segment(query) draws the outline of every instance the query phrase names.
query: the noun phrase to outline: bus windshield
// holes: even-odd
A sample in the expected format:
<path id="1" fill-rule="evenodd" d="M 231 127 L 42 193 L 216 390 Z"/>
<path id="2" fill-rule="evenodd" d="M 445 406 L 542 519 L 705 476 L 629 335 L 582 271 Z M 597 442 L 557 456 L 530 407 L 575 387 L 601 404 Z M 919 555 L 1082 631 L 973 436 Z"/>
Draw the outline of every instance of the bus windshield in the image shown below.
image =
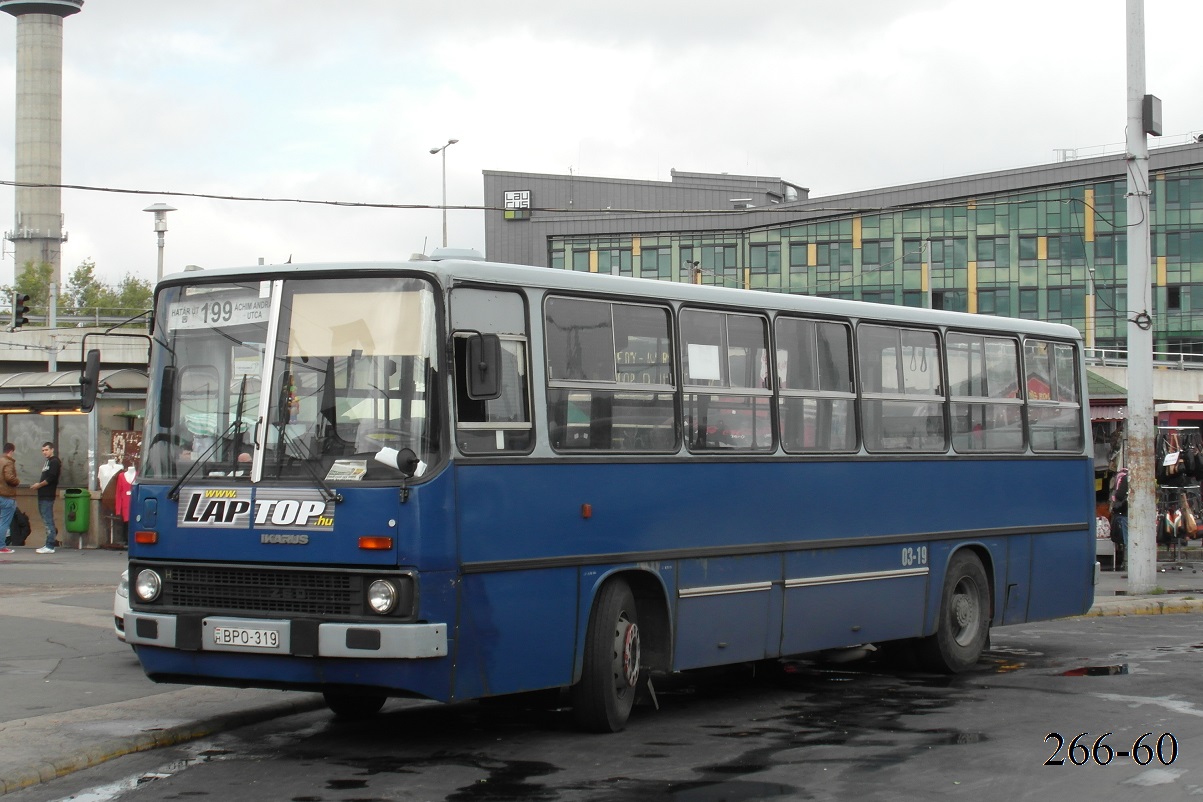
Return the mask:
<path id="1" fill-rule="evenodd" d="M 237 481 L 306 477 L 326 481 L 395 480 L 436 459 L 439 448 L 432 393 L 436 392 L 437 351 L 433 288 L 426 280 L 394 277 L 351 280 L 334 278 L 167 287 L 161 292 L 156 311 L 157 374 L 163 378 L 159 393 L 149 400 L 143 478 Z"/>

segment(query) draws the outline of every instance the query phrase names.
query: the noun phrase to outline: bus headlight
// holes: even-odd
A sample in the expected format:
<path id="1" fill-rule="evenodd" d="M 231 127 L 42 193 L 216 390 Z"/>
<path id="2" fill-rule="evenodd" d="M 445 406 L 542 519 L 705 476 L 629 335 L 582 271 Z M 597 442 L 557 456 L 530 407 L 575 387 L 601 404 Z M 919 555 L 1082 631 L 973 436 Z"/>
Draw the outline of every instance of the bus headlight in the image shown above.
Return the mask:
<path id="1" fill-rule="evenodd" d="M 162 579 L 155 571 L 143 568 L 137 575 L 134 587 L 137 598 L 143 602 L 152 602 L 159 597 L 162 589 Z"/>
<path id="2" fill-rule="evenodd" d="M 387 615 L 396 609 L 399 595 L 396 587 L 390 580 L 376 579 L 369 585 L 367 597 L 369 605 L 373 612 L 382 615 Z"/>

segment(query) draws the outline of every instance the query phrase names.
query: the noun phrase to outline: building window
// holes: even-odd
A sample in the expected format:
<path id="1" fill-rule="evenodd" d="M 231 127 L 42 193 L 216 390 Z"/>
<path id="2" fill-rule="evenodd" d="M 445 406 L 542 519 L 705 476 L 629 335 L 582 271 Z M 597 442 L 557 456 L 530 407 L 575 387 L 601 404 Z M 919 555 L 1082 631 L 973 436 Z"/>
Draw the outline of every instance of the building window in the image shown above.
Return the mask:
<path id="1" fill-rule="evenodd" d="M 850 242 L 824 242 L 817 245 L 817 265 L 838 269 L 852 266 L 852 246 Z"/>
<path id="2" fill-rule="evenodd" d="M 632 255 L 630 249 L 598 249 L 598 273 L 632 276 Z"/>
<path id="3" fill-rule="evenodd" d="M 1203 262 L 1203 231 L 1179 231 L 1175 232 L 1168 232 L 1165 237 L 1167 261 L 1179 263 L 1198 263 Z"/>
<path id="4" fill-rule="evenodd" d="M 909 264 L 918 265 L 923 262 L 924 242 L 918 239 L 907 239 L 903 241 L 903 264 Z"/>
<path id="5" fill-rule="evenodd" d="M 979 289 L 977 311 L 981 314 L 1001 315 L 1006 316 L 1010 314 L 1010 288 L 992 288 L 990 289 Z"/>
<path id="6" fill-rule="evenodd" d="M 1095 257 L 1096 263 L 1113 264 L 1126 264 L 1126 235 L 1097 235 L 1095 242 Z"/>
<path id="7" fill-rule="evenodd" d="M 942 310 L 963 312 L 968 311 L 967 292 L 963 291 L 946 290 L 932 291 L 932 308 Z"/>
<path id="8" fill-rule="evenodd" d="M 752 274 L 780 274 L 780 267 L 781 247 L 779 243 L 771 244 L 752 244 L 750 250 L 750 269 Z"/>
<path id="9" fill-rule="evenodd" d="M 572 270 L 580 272 L 589 272 L 589 256 L 590 252 L 587 250 L 574 250 L 572 253 Z"/>
<path id="10" fill-rule="evenodd" d="M 1085 318 L 1085 290 L 1081 287 L 1060 287 L 1058 288 L 1049 288 L 1047 294 L 1049 319 L 1057 319 L 1064 320 Z"/>
<path id="11" fill-rule="evenodd" d="M 1167 311 L 1180 311 L 1183 309 L 1182 300 L 1182 287 L 1178 286 L 1169 286 L 1167 289 Z"/>
<path id="12" fill-rule="evenodd" d="M 646 278 L 671 279 L 671 250 L 667 248 L 646 248 L 641 251 L 641 276 Z"/>
<path id="13" fill-rule="evenodd" d="M 1080 235 L 1047 236 L 1047 255 L 1049 263 L 1056 263 L 1072 265 L 1085 265 L 1085 243 Z"/>
<path id="14" fill-rule="evenodd" d="M 883 291 L 862 291 L 862 301 L 873 303 L 893 304 L 895 299 L 895 294 L 893 290 L 885 290 Z"/>
<path id="15" fill-rule="evenodd" d="M 789 246 L 789 265 L 792 272 L 804 272 L 808 264 L 808 245 L 804 242 L 791 242 Z"/>
<path id="16" fill-rule="evenodd" d="M 964 238 L 951 238 L 947 239 L 930 239 L 931 257 L 931 262 L 933 266 L 947 267 L 965 269 L 968 265 L 968 240 Z"/>
<path id="17" fill-rule="evenodd" d="M 979 267 L 1009 266 L 1009 240 L 1005 237 L 994 238 L 980 237 L 977 240 L 977 261 Z"/>
<path id="18" fill-rule="evenodd" d="M 894 261 L 892 240 L 870 240 L 862 243 L 862 267 L 869 269 L 884 267 L 889 267 Z"/>
<path id="19" fill-rule="evenodd" d="M 1019 237 L 1018 244 L 1020 265 L 1031 266 L 1036 264 L 1038 255 L 1037 244 L 1037 237 L 1031 236 L 1029 237 Z"/>
<path id="20" fill-rule="evenodd" d="M 737 249 L 735 245 L 702 246 L 701 263 L 702 271 L 708 271 L 712 274 L 717 274 L 729 269 L 736 269 L 736 264 Z"/>
<path id="21" fill-rule="evenodd" d="M 1019 289 L 1019 317 L 1027 319 L 1039 319 L 1039 301 L 1038 290 L 1034 289 Z"/>

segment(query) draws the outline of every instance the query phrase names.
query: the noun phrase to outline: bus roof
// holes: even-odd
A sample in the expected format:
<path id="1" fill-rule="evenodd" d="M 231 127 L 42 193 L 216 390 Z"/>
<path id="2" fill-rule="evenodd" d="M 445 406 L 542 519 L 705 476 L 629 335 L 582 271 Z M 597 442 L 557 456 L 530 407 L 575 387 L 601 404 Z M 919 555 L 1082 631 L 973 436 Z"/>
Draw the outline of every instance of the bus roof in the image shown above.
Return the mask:
<path id="1" fill-rule="evenodd" d="M 433 274 L 446 284 L 452 281 L 538 287 L 561 291 L 607 293 L 640 300 L 674 300 L 699 304 L 732 306 L 761 311 L 768 309 L 799 313 L 998 331 L 1079 340 L 1082 334 L 1070 325 L 1033 320 L 873 303 L 816 296 L 711 286 L 474 260 L 446 259 L 381 262 L 354 262 L 266 265 L 189 271 L 165 276 L 158 287 L 250 279 L 279 279 L 350 272 L 386 274 L 404 270 Z"/>

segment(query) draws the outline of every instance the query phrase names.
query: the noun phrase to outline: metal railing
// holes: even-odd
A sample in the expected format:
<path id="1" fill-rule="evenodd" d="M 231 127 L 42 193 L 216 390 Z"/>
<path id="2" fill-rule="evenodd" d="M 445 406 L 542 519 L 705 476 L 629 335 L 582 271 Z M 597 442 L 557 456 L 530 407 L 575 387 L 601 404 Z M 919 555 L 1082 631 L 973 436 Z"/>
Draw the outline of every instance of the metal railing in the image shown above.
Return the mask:
<path id="1" fill-rule="evenodd" d="M 1163 351 L 1154 351 L 1152 354 L 1154 367 L 1184 370 L 1203 370 L 1203 354 Z M 1119 367 L 1126 366 L 1128 361 L 1126 348 L 1087 348 L 1085 352 L 1087 364 L 1101 366 L 1114 366 Z"/>

